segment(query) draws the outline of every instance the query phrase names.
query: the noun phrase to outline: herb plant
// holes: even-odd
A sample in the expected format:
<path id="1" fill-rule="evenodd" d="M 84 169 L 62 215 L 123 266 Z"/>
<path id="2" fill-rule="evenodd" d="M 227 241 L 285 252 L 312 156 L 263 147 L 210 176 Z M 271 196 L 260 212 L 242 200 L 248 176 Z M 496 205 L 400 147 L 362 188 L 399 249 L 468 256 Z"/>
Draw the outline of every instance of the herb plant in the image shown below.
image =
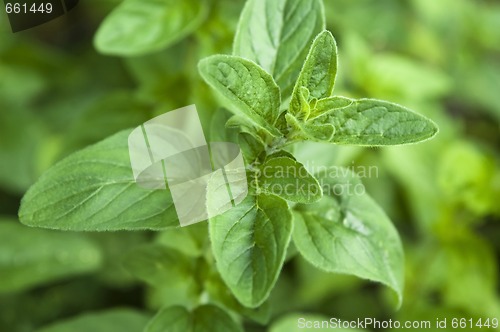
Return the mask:
<path id="1" fill-rule="evenodd" d="M 144 331 L 242 331 L 242 317 L 264 324 L 268 321 L 270 306 L 268 299 L 280 275 L 285 262 L 298 254 L 317 268 L 328 272 L 351 275 L 381 283 L 395 291 L 398 305 L 402 303 L 404 256 L 398 233 L 380 206 L 367 193 L 358 176 L 348 168 L 334 167 L 317 172 L 308 168 L 295 155 L 295 143 L 310 141 L 328 144 L 367 146 L 371 147 L 417 143 L 431 138 L 439 131 L 433 121 L 398 104 L 375 99 L 356 99 L 334 95 L 338 64 L 337 44 L 332 34 L 326 30 L 322 0 L 248 0 L 240 18 L 231 55 L 212 55 L 201 60 L 198 67 L 201 77 L 215 92 L 221 107 L 213 117 L 213 123 L 227 122 L 224 133 L 212 130 L 212 138 L 239 143 L 245 160 L 250 188 L 245 200 L 228 211 L 203 223 L 180 228 L 169 190 L 147 190 L 136 185 L 131 172 L 127 143 L 128 129 L 70 155 L 45 172 L 24 196 L 19 213 L 20 220 L 24 225 L 68 231 L 130 231 L 149 230 L 162 231 L 156 241 L 132 249 L 122 262 L 129 272 L 149 285 L 158 293 L 175 294 L 147 325 Z M 123 42 L 113 28 L 122 24 L 120 14 L 142 2 L 125 1 L 121 7 L 107 18 L 96 37 L 96 48 L 111 54 L 136 55 L 159 49 L 193 30 L 206 13 L 195 10 L 193 24 L 166 28 L 181 31 L 177 37 L 157 36 L 146 45 L 141 38 Z"/>

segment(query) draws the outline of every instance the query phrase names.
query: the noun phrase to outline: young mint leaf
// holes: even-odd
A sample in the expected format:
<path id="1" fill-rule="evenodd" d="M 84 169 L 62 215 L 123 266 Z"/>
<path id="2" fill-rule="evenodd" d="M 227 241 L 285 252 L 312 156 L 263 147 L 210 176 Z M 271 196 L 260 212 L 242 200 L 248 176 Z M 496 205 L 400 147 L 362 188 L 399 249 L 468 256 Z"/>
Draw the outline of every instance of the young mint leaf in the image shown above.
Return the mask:
<path id="1" fill-rule="evenodd" d="M 353 104 L 354 100 L 345 97 L 335 96 L 324 98 L 318 100 L 312 108 L 311 107 L 310 113 L 307 119 L 310 121 L 320 116 L 328 114 L 335 111 L 349 106 Z"/>
<path id="2" fill-rule="evenodd" d="M 402 106 L 390 102 L 371 99 L 360 99 L 355 101 L 349 106 L 337 109 L 317 118 L 314 122 L 316 124 L 332 124 L 335 128 L 335 134 L 330 142 L 337 144 L 346 144 L 372 146 L 395 145 L 414 143 L 429 139 L 436 135 L 438 131 L 438 127 L 433 121 Z"/>
<path id="3" fill-rule="evenodd" d="M 242 203 L 222 214 L 209 220 L 209 228 L 213 251 L 217 264 L 217 268 L 223 279 L 238 300 L 247 307 L 256 307 L 262 304 L 269 295 L 278 277 L 283 264 L 292 229 L 292 216 L 285 201 L 278 197 L 271 195 L 263 195 L 255 196 L 249 195 Z"/>
<path id="4" fill-rule="evenodd" d="M 271 155 L 262 165 L 258 184 L 260 190 L 269 194 L 273 194 L 294 202 L 305 203 L 312 203 L 322 198 L 322 190 L 317 180 L 312 175 L 308 173 L 305 167 L 294 159 L 286 156 L 275 156 Z"/>
<path id="5" fill-rule="evenodd" d="M 166 331 L 173 332 L 211 332 L 215 331 L 222 332 L 243 332 L 243 330 L 225 311 L 218 307 L 213 305 L 203 305 L 196 308 L 190 312 L 183 307 L 179 306 L 168 307 L 160 311 L 149 323 L 144 330 L 144 332 L 162 332 Z"/>
<path id="6" fill-rule="evenodd" d="M 330 169 L 319 174 L 318 178 L 323 187 L 324 193 L 323 199 L 317 203 L 306 205 L 302 204 L 295 206 L 294 217 L 294 229 L 293 236 L 294 242 L 302 256 L 315 266 L 326 271 L 354 275 L 362 278 L 380 282 L 392 288 L 397 294 L 400 304 L 402 300 L 404 266 L 404 259 L 402 246 L 397 232 L 389 219 L 383 211 L 366 192 L 359 178 L 347 169 L 339 167 Z"/>
<path id="7" fill-rule="evenodd" d="M 139 187 L 134 181 L 128 149 L 128 140 L 129 130 L 125 130 L 89 147 L 72 154 L 47 171 L 28 191 L 22 199 L 19 215 L 21 223 L 31 226 L 63 230 L 82 231 L 92 231 L 162 229 L 179 225 L 171 194 L 166 190 L 150 190 Z"/>
<path id="8" fill-rule="evenodd" d="M 311 113 L 310 93 L 307 87 L 301 86 L 297 87 L 297 86 L 293 93 L 290 105 L 289 114 L 294 114 L 299 120 L 306 121 Z"/>
<path id="9" fill-rule="evenodd" d="M 273 1 L 261 0 L 248 0 L 241 15 L 233 46 L 233 54 L 252 60 L 273 76 L 280 87 L 283 99 L 287 99 L 291 94 L 293 85 L 298 75 L 310 44 L 316 35 L 325 28 L 325 22 L 323 5 L 321 0 L 277 0 Z"/>
<path id="10" fill-rule="evenodd" d="M 195 30 L 201 24 L 208 14 L 208 3 L 204 0 L 186 0 L 182 1 L 168 0 L 145 1 L 139 0 L 125 0 L 120 4 L 106 17 L 96 33 L 94 43 L 97 50 L 101 53 L 124 56 L 133 56 L 142 55 L 163 49 L 184 37 Z"/>
<path id="11" fill-rule="evenodd" d="M 289 111 L 294 115 L 299 115 L 302 110 L 301 104 L 304 102 L 301 96 L 304 87 L 309 93 L 309 99 L 315 98 L 320 99 L 330 97 L 333 91 L 337 72 L 337 48 L 335 40 L 333 36 L 330 32 L 325 30 L 316 37 L 311 47 L 293 90 Z"/>
<path id="12" fill-rule="evenodd" d="M 19 224 L 16 220 L 2 219 L 0 223 L 0 272 L 1 278 L 0 293 L 20 291 L 50 281 L 54 281 L 67 277 L 95 271 L 101 266 L 101 253 L 98 247 L 91 241 L 75 234 L 62 234 L 57 232 L 30 228 Z"/>
<path id="13" fill-rule="evenodd" d="M 72 318 L 66 319 L 46 327 L 38 330 L 38 332 L 81 332 L 85 331 L 100 332 L 118 331 L 129 332 L 141 332 L 147 324 L 149 319 L 147 315 L 135 310 L 127 309 L 114 309 L 112 310 L 104 311 L 97 313 L 86 314 Z"/>
<path id="14" fill-rule="evenodd" d="M 199 71 L 204 80 L 228 102 L 232 106 L 230 110 L 239 115 L 241 115 L 250 120 L 256 125 L 264 129 L 270 134 L 276 136 L 280 135 L 279 131 L 274 127 L 277 119 L 280 114 L 280 95 L 279 88 L 274 81 L 272 77 L 261 68 L 253 62 L 236 56 L 219 55 L 215 55 L 204 59 L 199 62 Z"/>
<path id="15" fill-rule="evenodd" d="M 314 124 L 310 122 L 305 122 L 301 121 L 288 112 L 285 116 L 288 124 L 294 133 L 288 137 L 290 141 L 291 140 L 299 139 L 300 140 L 306 140 L 320 142 L 330 141 L 332 139 L 335 132 L 335 128 L 330 123 L 322 124 Z"/>

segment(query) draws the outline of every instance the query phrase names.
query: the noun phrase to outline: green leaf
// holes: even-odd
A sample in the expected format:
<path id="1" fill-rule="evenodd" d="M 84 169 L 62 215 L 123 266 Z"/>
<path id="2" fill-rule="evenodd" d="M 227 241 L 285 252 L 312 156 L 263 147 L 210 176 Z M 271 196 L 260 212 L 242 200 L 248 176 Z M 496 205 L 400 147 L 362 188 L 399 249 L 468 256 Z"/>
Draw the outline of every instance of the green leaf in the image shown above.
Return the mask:
<path id="1" fill-rule="evenodd" d="M 135 248 L 124 257 L 123 261 L 123 265 L 127 271 L 137 278 L 156 288 L 155 294 L 159 295 L 160 291 L 166 293 L 171 300 L 169 304 L 189 304 L 196 303 L 199 297 L 200 289 L 196 277 L 197 273 L 196 266 L 196 262 L 192 257 L 188 257 L 180 251 L 169 248 L 159 244 L 149 244 Z"/>
<path id="2" fill-rule="evenodd" d="M 402 298 L 404 267 L 404 256 L 402 246 L 397 231 L 383 211 L 366 192 L 359 178 L 347 169 L 338 167 L 330 169 L 321 173 L 318 177 L 325 193 L 322 200 L 316 203 L 307 205 L 296 205 L 294 215 L 294 226 L 293 239 L 300 253 L 313 265 L 325 271 L 354 275 L 362 278 L 380 282 L 392 288 L 397 294 L 401 304 Z"/>
<path id="3" fill-rule="evenodd" d="M 322 303 L 326 300 L 330 299 L 335 295 L 339 295 L 339 301 L 342 302 L 351 295 L 356 294 L 358 289 L 363 289 L 364 280 L 352 275 L 330 273 L 316 268 L 312 268 L 311 264 L 303 258 L 297 250 L 298 256 L 294 261 L 294 272 L 296 273 L 298 282 L 295 286 L 298 289 L 294 297 L 295 302 L 301 304 L 301 306 L 306 307 L 315 303 Z M 368 303 L 373 303 L 381 300 L 374 297 L 367 298 L 365 293 L 361 296 L 354 296 L 353 303 L 349 306 L 356 311 L 357 305 L 360 301 L 365 301 Z"/>
<path id="4" fill-rule="evenodd" d="M 354 100 L 344 97 L 337 96 L 327 97 L 328 98 L 319 99 L 311 110 L 308 119 L 310 121 L 320 116 L 328 114 L 352 105 L 354 102 Z"/>
<path id="5" fill-rule="evenodd" d="M 238 134 L 238 142 L 244 157 L 246 161 L 250 163 L 257 159 L 265 149 L 264 143 L 260 140 L 252 135 L 243 131 Z"/>
<path id="6" fill-rule="evenodd" d="M 235 115 L 230 118 L 226 123 L 226 128 L 233 130 L 235 130 L 239 133 L 245 133 L 251 136 L 257 145 L 256 148 L 260 145 L 264 148 L 267 146 L 271 145 L 278 140 L 283 139 L 281 132 L 285 132 L 281 129 L 280 131 L 279 122 L 284 113 L 282 113 L 278 119 L 278 121 L 273 127 L 272 125 L 273 135 L 266 129 L 262 127 L 257 125 L 249 118 L 243 115 Z"/>
<path id="7" fill-rule="evenodd" d="M 97 245 L 82 236 L 74 234 L 63 234 L 58 232 L 35 229 L 24 226 L 13 220 L 0 219 L 0 274 L 2 282 L 0 284 L 0 293 L 20 291 L 46 282 L 95 271 L 100 267 L 102 257 Z"/>
<path id="8" fill-rule="evenodd" d="M 119 90 L 108 94 L 100 98 L 93 103 L 78 117 L 70 128 L 65 136 L 64 143 L 65 151 L 71 152 L 86 147 L 122 130 L 140 125 L 149 119 L 147 105 L 139 100 L 131 91 Z"/>
<path id="9" fill-rule="evenodd" d="M 128 152 L 128 136 L 131 131 L 125 130 L 98 143 L 69 156 L 47 171 L 28 191 L 22 199 L 19 215 L 21 222 L 30 226 L 64 230 L 83 231 L 134 230 L 152 229 L 157 230 L 179 225 L 169 190 L 150 190 L 139 187 L 134 180 Z"/>
<path id="10" fill-rule="evenodd" d="M 85 314 L 74 318 L 70 318 L 53 324 L 37 331 L 40 332 L 107 332 L 111 331 L 132 332 L 141 332 L 148 323 L 148 316 L 140 312 L 129 309 L 113 309 L 104 312 Z"/>
<path id="11" fill-rule="evenodd" d="M 183 1 L 163 0 L 142 1 L 138 0 L 125 0 L 120 4 L 106 17 L 95 35 L 94 44 L 100 53 L 124 56 L 132 56 L 141 55 L 161 50 L 183 38 L 198 28 L 208 14 L 208 1 L 188 0 Z"/>
<path id="12" fill-rule="evenodd" d="M 124 266 L 131 274 L 144 281 L 152 285 L 157 286 L 164 284 L 179 284 L 191 282 L 191 278 L 194 274 L 194 260 L 177 250 L 172 249 L 159 244 L 148 244 L 135 248 L 125 256 L 123 262 Z"/>
<path id="13" fill-rule="evenodd" d="M 213 305 L 203 305 L 196 308 L 191 312 L 180 306 L 176 306 L 168 307 L 160 311 L 149 323 L 143 332 L 162 332 L 166 331 L 173 332 L 210 332 L 214 331 L 221 332 L 242 332 L 243 330 L 225 311 L 218 307 Z"/>
<path id="14" fill-rule="evenodd" d="M 303 165 L 292 158 L 285 156 L 275 156 L 271 155 L 262 165 L 258 184 L 260 189 L 264 192 L 269 194 L 273 194 L 294 202 L 305 203 L 311 203 L 319 200 L 322 196 L 322 190 L 318 182 L 306 169 Z"/>
<path id="15" fill-rule="evenodd" d="M 250 319 L 263 325 L 267 324 L 269 322 L 271 311 L 271 306 L 269 300 L 255 308 L 248 308 L 242 305 L 234 296 L 225 284 L 220 275 L 214 268 L 204 279 L 204 290 L 208 293 L 211 303 L 219 304 L 224 308 Z"/>
<path id="16" fill-rule="evenodd" d="M 335 40 L 332 34 L 328 31 L 322 31 L 315 39 L 311 47 L 294 88 L 290 105 L 290 112 L 294 115 L 300 114 L 302 109 L 301 105 L 303 102 L 301 99 L 302 89 L 306 88 L 309 93 L 308 99 L 320 99 L 330 97 L 333 91 L 337 72 L 337 48 Z M 305 118 L 307 119 L 308 113 Z"/>
<path id="17" fill-rule="evenodd" d="M 447 146 L 439 151 L 441 160 L 437 169 L 438 173 L 437 181 L 440 189 L 439 194 L 443 199 L 459 206 L 464 207 L 478 215 L 486 215 L 497 208 L 498 194 L 495 194 L 495 176 L 498 171 L 492 158 L 472 144 L 468 142 L 464 142 L 457 139 L 453 142 L 447 142 Z M 500 191 L 500 186 L 497 186 L 497 192 Z M 434 170 L 435 163 L 431 164 Z M 467 164 L 466 168 L 462 167 Z"/>
<path id="18" fill-rule="evenodd" d="M 25 63 L 9 60 L 6 56 L 0 65 L 0 76 L 2 79 L 0 82 L 0 99 L 3 104 L 13 107 L 23 106 L 24 110 L 32 102 L 38 98 L 47 91 L 49 78 L 45 76 L 40 68 L 33 66 L 27 58 Z M 26 45 L 25 51 L 37 53 L 40 49 L 35 47 L 30 48 Z M 44 61 L 37 57 L 37 61 Z M 36 64 L 41 67 L 42 63 Z M 7 55 L 8 54 L 2 53 L 2 55 Z"/>
<path id="19" fill-rule="evenodd" d="M 313 120 L 321 115 L 325 116 L 328 114 L 351 105 L 353 102 L 352 100 L 344 97 L 329 97 L 318 100 L 314 98 L 310 103 L 301 92 L 298 106 L 300 107 L 300 109 L 295 116 L 290 113 L 286 113 L 285 116 L 286 121 L 289 127 L 288 139 L 292 141 L 303 140 L 307 140 L 315 142 L 329 142 L 334 138 L 335 128 L 333 124 L 327 122 L 323 123 Z M 308 91 L 307 88 L 302 87 L 302 91 Z"/>
<path id="20" fill-rule="evenodd" d="M 335 128 L 330 123 L 322 124 L 314 124 L 311 122 L 305 122 L 301 121 L 288 112 L 285 116 L 287 123 L 294 133 L 288 136 L 290 141 L 295 140 L 307 140 L 315 142 L 321 142 L 330 141 L 333 137 L 335 132 Z"/>
<path id="21" fill-rule="evenodd" d="M 290 238 L 292 227 L 292 217 L 286 202 L 278 197 L 270 195 L 249 196 L 245 200 L 235 207 L 209 221 L 209 228 L 213 251 L 217 264 L 217 268 L 223 279 L 238 300 L 247 307 L 256 307 L 263 303 L 269 295 L 278 277 L 285 258 L 287 248 Z"/>
<path id="22" fill-rule="evenodd" d="M 227 128 L 225 125 L 230 118 L 235 115 L 223 108 L 219 108 L 213 115 L 210 124 L 210 142 L 237 142 L 237 137 L 238 131 L 234 128 Z"/>
<path id="23" fill-rule="evenodd" d="M 335 128 L 335 134 L 330 142 L 337 144 L 346 144 L 372 146 L 394 145 L 414 143 L 429 139 L 436 135 L 438 131 L 438 127 L 433 121 L 402 106 L 390 102 L 371 99 L 358 99 L 349 106 L 334 110 L 316 119 L 314 124 L 332 124 Z"/>
<path id="24" fill-rule="evenodd" d="M 160 233 L 156 239 L 157 243 L 182 252 L 184 254 L 193 257 L 197 257 L 202 255 L 209 244 L 207 223 L 199 223 L 193 224 L 186 227 L 170 228 Z"/>
<path id="25" fill-rule="evenodd" d="M 239 144 L 245 160 L 250 163 L 254 161 L 257 157 L 265 148 L 265 144 L 262 138 L 269 138 L 265 132 L 257 127 L 251 122 L 243 116 L 234 115 L 221 107 L 213 116 L 211 124 L 211 135 L 212 141 L 225 141 L 234 142 Z M 225 124 L 225 127 L 221 127 L 221 124 Z"/>
<path id="26" fill-rule="evenodd" d="M 216 55 L 203 59 L 199 63 L 199 71 L 204 80 L 229 103 L 231 111 L 238 115 L 243 115 L 250 120 L 256 125 L 265 129 L 271 134 L 278 137 L 281 134 L 273 127 L 280 113 L 280 95 L 279 88 L 274 81 L 272 77 L 261 68 L 253 62 L 236 56 L 219 55 Z"/>
<path id="27" fill-rule="evenodd" d="M 425 285 L 413 274 L 409 281 L 409 287 L 423 286 L 430 292 L 437 292 L 442 300 L 447 306 L 480 316 L 498 317 L 500 313 L 500 302 L 496 291 L 498 287 L 498 279 L 497 275 L 498 267 L 497 258 L 494 247 L 471 230 L 459 227 L 453 227 L 455 220 L 450 220 L 447 225 L 438 226 L 443 234 L 439 236 L 444 239 L 439 243 L 429 243 L 425 250 L 425 255 L 418 256 L 420 260 L 414 267 L 413 271 L 416 273 L 425 267 L 426 279 Z"/>
<path id="28" fill-rule="evenodd" d="M 134 283 L 134 279 L 130 274 L 123 266 L 122 261 L 125 253 L 130 249 L 150 241 L 150 234 L 144 232 L 115 231 L 117 232 L 94 232 L 85 235 L 98 244 L 103 256 L 102 266 L 95 278 L 101 283 L 113 287 L 127 287 Z"/>
<path id="29" fill-rule="evenodd" d="M 283 99 L 287 99 L 291 94 L 294 83 L 300 71 L 310 45 L 316 35 L 324 29 L 325 24 L 323 4 L 321 0 L 278 0 L 274 1 L 258 0 L 249 0 L 246 5 L 241 15 L 234 42 L 233 54 L 241 56 L 255 62 L 274 77 L 281 89 Z"/>
<path id="30" fill-rule="evenodd" d="M 3 96 L 0 96 L 0 158 L 2 165 L 0 169 L 0 184 L 3 189 L 14 193 L 21 194 L 27 190 L 35 181 L 40 172 L 43 149 L 43 143 L 47 141 L 47 137 L 44 131 L 42 124 L 38 122 L 34 114 L 28 111 L 26 107 L 12 107 L 4 103 Z M 10 77 L 1 76 L 7 82 Z M 19 130 L 19 124 L 23 124 L 23 130 Z M 3 86 L 7 86 L 11 84 L 4 84 L 0 90 L 3 90 Z"/>

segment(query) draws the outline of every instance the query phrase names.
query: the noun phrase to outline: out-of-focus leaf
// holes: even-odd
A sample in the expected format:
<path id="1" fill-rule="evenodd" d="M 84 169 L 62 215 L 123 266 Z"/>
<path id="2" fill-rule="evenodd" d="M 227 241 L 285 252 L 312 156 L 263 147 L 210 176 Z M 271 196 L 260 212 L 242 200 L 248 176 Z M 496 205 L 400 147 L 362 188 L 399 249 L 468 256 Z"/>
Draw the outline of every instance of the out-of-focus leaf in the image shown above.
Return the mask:
<path id="1" fill-rule="evenodd" d="M 500 191 L 500 184 L 495 183 L 495 162 L 487 155 L 472 145 L 465 142 L 456 142 L 449 145 L 446 150 L 442 152 L 438 174 L 439 186 L 446 198 L 451 202 L 460 206 L 464 206 L 479 215 L 483 215 L 492 212 L 497 203 L 495 198 Z"/>
<path id="2" fill-rule="evenodd" d="M 301 68 L 311 43 L 316 35 L 322 31 L 325 26 L 324 11 L 322 1 L 318 0 L 279 0 L 275 1 L 257 0 L 249 0 L 246 5 L 241 15 L 233 47 L 233 53 L 255 62 L 274 77 L 281 89 L 283 100 L 287 99 L 291 94 L 293 86 Z"/>
<path id="3" fill-rule="evenodd" d="M 161 295 L 170 298 L 169 304 L 182 304 L 191 305 L 196 302 L 200 291 L 196 278 L 197 271 L 194 259 L 185 255 L 180 251 L 163 246 L 159 244 L 149 244 L 135 248 L 124 257 L 123 262 L 124 267 L 133 275 L 153 286 L 157 293 L 157 297 Z"/>
<path id="4" fill-rule="evenodd" d="M 236 143 L 237 139 L 238 131 L 234 128 L 227 128 L 226 125 L 227 122 L 233 115 L 228 111 L 223 108 L 219 108 L 213 115 L 210 125 L 210 141 L 215 142 L 232 142 Z"/>
<path id="5" fill-rule="evenodd" d="M 480 238 L 466 231 L 459 234 L 453 239 L 447 240 L 442 247 L 433 252 L 436 261 L 433 265 L 434 270 L 428 272 L 437 282 L 438 289 L 442 294 L 445 301 L 452 307 L 459 307 L 475 314 L 496 317 L 500 314 L 500 301 L 495 295 L 498 284 L 498 268 L 496 258 L 491 246 Z"/>
<path id="6" fill-rule="evenodd" d="M 494 116 L 498 123 L 500 120 L 500 95 L 497 90 L 496 87 L 500 85 L 500 71 L 498 63 L 489 59 L 478 61 L 470 60 L 461 64 L 457 73 L 457 77 L 462 77 L 466 76 L 468 80 L 460 80 L 458 89 L 460 97 L 466 99 L 472 105 L 476 104 L 482 106 L 483 110 Z M 469 112 L 475 109 L 475 108 L 464 110 Z"/>
<path id="7" fill-rule="evenodd" d="M 487 5 L 476 8 L 477 15 L 474 19 L 473 24 L 477 24 L 480 30 L 480 31 L 474 34 L 474 38 L 475 37 L 480 40 L 485 47 L 493 49 L 500 52 L 500 45 L 495 42 L 495 31 L 500 31 L 500 4 L 491 2 Z"/>
<path id="8" fill-rule="evenodd" d="M 86 234 L 90 239 L 98 244 L 102 253 L 103 259 L 102 266 L 96 277 L 101 284 L 115 288 L 119 288 L 129 286 L 135 281 L 129 272 L 124 268 L 122 263 L 124 255 L 133 247 L 141 245 L 148 241 L 149 239 L 147 232 L 139 232 L 117 231 L 115 232 L 100 232 L 88 233 Z"/>
<path id="9" fill-rule="evenodd" d="M 365 89 L 369 91 L 371 96 L 376 96 L 380 98 L 404 98 L 411 100 L 433 99 L 445 95 L 451 88 L 451 80 L 441 71 L 403 57 L 391 54 L 382 54 L 372 57 L 367 66 L 368 70 L 365 74 L 363 81 L 366 84 Z"/>
<path id="10" fill-rule="evenodd" d="M 185 104 L 188 99 L 195 93 L 199 93 L 205 95 L 204 91 L 199 91 L 194 84 L 197 81 L 191 81 L 187 74 L 195 69 L 197 60 L 190 57 L 190 44 L 186 42 L 179 42 L 175 47 L 154 53 L 135 57 L 128 57 L 123 60 L 127 70 L 137 87 L 136 96 L 142 100 L 148 101 L 151 105 L 161 104 L 165 112 L 175 109 Z M 196 102 L 198 107 L 203 106 L 201 103 Z M 166 91 L 175 91 L 175 93 L 166 93 Z"/>
<path id="11" fill-rule="evenodd" d="M 28 68 L 17 65 L 6 65 L 0 62 L 0 100 L 10 106 L 15 105 L 25 105 L 41 94 L 46 88 L 46 82 L 41 74 L 28 67 Z M 9 111 L 7 110 L 2 110 L 2 112 Z"/>
<path id="12" fill-rule="evenodd" d="M 347 59 L 340 68 L 346 79 L 370 97 L 394 100 L 410 100 L 414 101 L 431 100 L 444 96 L 452 89 L 452 81 L 446 73 L 435 66 L 431 66 L 391 52 L 375 53 L 369 43 L 356 33 L 347 33 L 342 49 L 343 59 Z"/>
<path id="13" fill-rule="evenodd" d="M 68 134 L 65 138 L 65 146 L 69 147 L 71 151 L 83 148 L 88 145 L 93 144 L 101 140 L 122 130 L 138 126 L 149 119 L 149 111 L 148 107 L 137 99 L 131 91 L 118 91 L 110 93 L 99 99 L 91 105 L 74 121 L 74 125 L 68 130 Z"/>
<path id="14" fill-rule="evenodd" d="M 96 34 L 94 42 L 95 46 L 100 53 L 127 56 L 140 55 L 161 50 L 179 40 L 195 30 L 205 18 L 208 12 L 208 2 L 204 0 L 199 1 L 195 0 L 174 1 L 170 0 L 154 0 L 150 1 L 132 0 L 125 0 L 115 8 L 113 12 L 104 20 Z"/>
<path id="15" fill-rule="evenodd" d="M 194 260 L 177 250 L 172 249 L 159 244 L 149 244 L 135 248 L 124 257 L 123 263 L 126 269 L 132 274 L 140 279 L 145 281 L 153 285 L 159 286 L 163 284 L 167 285 L 172 284 L 179 284 L 193 282 L 192 277 L 194 274 Z"/>
<path id="16" fill-rule="evenodd" d="M 211 332 L 215 331 L 222 332 L 242 332 L 243 330 L 225 311 L 218 307 L 213 305 L 203 305 L 196 308 L 191 312 L 184 308 L 179 306 L 168 307 L 160 311 L 149 323 L 143 332 L 162 332 L 166 331 L 175 332 Z"/>
<path id="17" fill-rule="evenodd" d="M 126 130 L 67 157 L 49 170 L 31 187 L 23 198 L 19 214 L 21 222 L 30 226 L 64 230 L 92 231 L 162 229 L 179 225 L 170 191 L 145 189 L 138 186 L 133 177 L 128 148 L 128 137 L 130 131 Z"/>
<path id="18" fill-rule="evenodd" d="M 24 226 L 10 219 L 2 219 L 0 223 L 0 293 L 7 292 L 14 292 L 22 290 L 48 282 L 95 271 L 99 268 L 101 261 L 101 253 L 96 245 L 81 235 L 71 234 L 63 234 L 59 232 L 35 229 Z"/>
<path id="19" fill-rule="evenodd" d="M 11 108 L 3 104 L 0 100 L 0 158 L 1 162 L 0 173 L 0 183 L 4 188 L 16 193 L 22 193 L 34 182 L 39 174 L 39 158 L 41 158 L 42 142 L 45 137 L 45 132 L 40 122 L 30 113 L 18 108 Z"/>
<path id="20" fill-rule="evenodd" d="M 294 267 L 297 272 L 297 290 L 294 294 L 295 301 L 306 307 L 322 301 L 330 299 L 334 296 L 340 294 L 349 294 L 354 292 L 363 286 L 364 281 L 356 276 L 343 274 L 334 274 L 320 269 L 314 268 L 309 262 L 299 255 L 294 261 Z"/>
<path id="21" fill-rule="evenodd" d="M 169 248 L 177 250 L 188 256 L 194 257 L 201 256 L 209 243 L 208 230 L 207 223 L 202 223 L 194 224 L 187 227 L 171 228 L 159 233 L 156 239 L 156 242 Z"/>
<path id="22" fill-rule="evenodd" d="M 238 301 L 225 284 L 220 275 L 217 271 L 211 271 L 206 277 L 204 283 L 204 288 L 213 302 L 218 304 L 231 311 L 244 316 L 261 324 L 267 324 L 270 318 L 271 312 L 271 307 L 269 301 L 267 301 L 255 308 L 249 308 L 244 306 Z"/>
<path id="23" fill-rule="evenodd" d="M 84 314 L 75 318 L 71 318 L 52 324 L 37 331 L 39 332 L 108 332 L 112 331 L 131 332 L 141 332 L 147 324 L 149 318 L 146 314 L 130 309 L 114 309 L 103 312 Z"/>

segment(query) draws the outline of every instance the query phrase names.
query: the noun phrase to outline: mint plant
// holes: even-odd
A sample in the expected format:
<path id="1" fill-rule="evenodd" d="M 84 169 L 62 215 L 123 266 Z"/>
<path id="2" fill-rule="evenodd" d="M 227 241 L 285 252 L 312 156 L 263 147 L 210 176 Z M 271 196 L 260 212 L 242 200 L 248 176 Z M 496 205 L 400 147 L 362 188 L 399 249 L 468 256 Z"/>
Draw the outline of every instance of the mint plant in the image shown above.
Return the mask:
<path id="1" fill-rule="evenodd" d="M 214 120 L 226 119 L 225 109 L 232 113 L 227 121 L 225 137 L 239 144 L 245 159 L 250 190 L 244 201 L 222 214 L 208 220 L 208 228 L 203 224 L 180 229 L 170 193 L 166 190 L 147 190 L 136 185 L 132 176 L 127 146 L 128 129 L 71 155 L 47 171 L 24 196 L 19 213 L 21 222 L 30 226 L 72 231 L 163 230 L 156 242 L 132 250 L 125 258 L 123 266 L 135 276 L 150 285 L 158 294 L 175 292 L 179 298 L 164 307 L 148 324 L 145 331 L 241 331 L 242 327 L 234 318 L 234 313 L 264 324 L 268 320 L 269 298 L 287 258 L 293 257 L 293 248 L 316 268 L 329 272 L 347 274 L 382 283 L 392 289 L 402 303 L 404 250 L 396 230 L 384 212 L 366 192 L 359 178 L 351 170 L 334 168 L 313 173 L 294 157 L 294 143 L 309 141 L 344 145 L 381 146 L 417 143 L 431 138 L 439 131 L 432 121 L 400 105 L 375 99 L 355 99 L 334 95 L 338 61 L 337 45 L 331 33 L 326 30 L 322 0 L 248 0 L 239 21 L 232 55 L 213 55 L 199 61 L 199 74 L 216 93 L 222 107 Z M 97 46 L 112 53 L 128 46 L 102 32 L 97 38 Z M 166 38 L 158 36 L 156 48 L 167 42 Z M 353 193 L 352 186 L 364 189 Z M 112 27 L 112 23 L 106 23 L 104 30 Z"/>

